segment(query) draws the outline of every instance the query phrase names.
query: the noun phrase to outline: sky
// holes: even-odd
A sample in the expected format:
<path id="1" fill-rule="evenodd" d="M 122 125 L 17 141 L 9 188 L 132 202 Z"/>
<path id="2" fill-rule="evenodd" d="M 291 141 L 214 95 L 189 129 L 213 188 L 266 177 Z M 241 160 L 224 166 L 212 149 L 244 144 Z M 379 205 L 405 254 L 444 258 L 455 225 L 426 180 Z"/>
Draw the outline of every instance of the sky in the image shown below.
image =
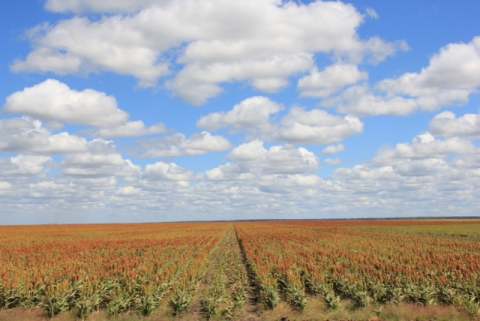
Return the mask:
<path id="1" fill-rule="evenodd" d="M 472 0 L 452 1 L 412 0 L 400 1 L 178 0 L 31 0 L 0 2 L 0 33 L 3 44 L 0 54 L 0 224 L 29 224 L 167 221 L 186 220 L 273 219 L 438 216 L 479 216 L 480 210 L 480 2 Z"/>

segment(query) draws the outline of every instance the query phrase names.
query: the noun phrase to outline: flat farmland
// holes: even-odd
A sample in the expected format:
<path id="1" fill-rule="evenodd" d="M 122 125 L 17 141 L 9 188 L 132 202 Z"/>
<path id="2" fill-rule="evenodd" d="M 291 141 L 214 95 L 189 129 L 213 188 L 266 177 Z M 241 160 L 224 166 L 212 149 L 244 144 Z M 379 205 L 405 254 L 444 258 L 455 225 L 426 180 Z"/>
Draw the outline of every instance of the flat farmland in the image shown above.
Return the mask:
<path id="1" fill-rule="evenodd" d="M 385 221 L 285 221 L 95 225 L 16 226 L 0 227 L 0 320 L 277 320 L 478 320 L 480 304 L 480 220 L 389 220 Z"/>

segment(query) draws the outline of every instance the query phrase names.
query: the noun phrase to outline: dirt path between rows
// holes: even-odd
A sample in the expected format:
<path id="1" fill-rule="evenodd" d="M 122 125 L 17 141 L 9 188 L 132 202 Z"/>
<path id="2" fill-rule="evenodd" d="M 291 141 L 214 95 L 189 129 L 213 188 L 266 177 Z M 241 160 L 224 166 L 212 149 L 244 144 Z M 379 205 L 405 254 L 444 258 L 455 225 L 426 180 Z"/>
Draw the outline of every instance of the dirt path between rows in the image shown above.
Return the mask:
<path id="1" fill-rule="evenodd" d="M 236 320 L 255 321 L 259 320 L 258 297 L 254 281 L 248 268 L 247 260 L 234 226 L 232 224 L 228 229 L 223 240 L 217 246 L 210 255 L 207 264 L 206 271 L 199 284 L 193 300 L 187 320 L 193 320 L 212 320 Z M 209 316 L 202 304 L 202 300 L 212 297 L 212 293 L 216 292 L 215 284 L 220 278 L 220 283 L 226 284 L 225 291 L 221 296 L 217 307 L 219 311 L 224 310 L 227 305 L 226 301 L 231 302 L 233 295 L 234 289 L 239 286 L 243 287 L 245 296 L 245 301 L 242 307 L 234 310 L 231 317 L 219 314 L 214 316 Z"/>

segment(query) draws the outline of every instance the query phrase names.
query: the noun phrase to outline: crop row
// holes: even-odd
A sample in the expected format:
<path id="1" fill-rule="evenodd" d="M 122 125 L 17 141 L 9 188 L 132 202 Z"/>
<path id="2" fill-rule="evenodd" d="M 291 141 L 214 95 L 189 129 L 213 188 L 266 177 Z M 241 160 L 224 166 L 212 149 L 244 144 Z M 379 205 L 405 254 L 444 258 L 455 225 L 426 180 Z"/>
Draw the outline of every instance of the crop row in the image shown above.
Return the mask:
<path id="1" fill-rule="evenodd" d="M 50 317 L 66 310 L 72 310 L 82 318 L 94 311 L 102 309 L 113 315 L 132 310 L 148 315 L 163 302 L 168 302 L 176 312 L 183 299 L 194 291 L 194 286 L 201 277 L 209 254 L 221 239 L 225 232 L 225 225 L 208 225 L 194 226 L 186 225 L 163 225 L 118 227 L 99 226 L 97 230 L 90 227 L 60 230 L 52 228 L 48 229 L 31 228 L 27 234 L 10 235 L 0 246 L 0 308 L 9 308 L 22 307 L 27 308 L 42 307 Z"/>
<path id="2" fill-rule="evenodd" d="M 255 273 L 260 301 L 268 308 L 274 308 L 282 299 L 293 307 L 301 310 L 306 306 L 309 296 L 319 296 L 323 298 L 327 307 L 335 309 L 346 299 L 356 307 L 363 307 L 372 304 L 396 303 L 405 302 L 426 305 L 433 304 L 458 305 L 473 313 L 477 312 L 480 306 L 480 244 L 476 238 L 456 237 L 441 237 L 437 235 L 408 233 L 408 227 L 393 230 L 386 228 L 382 222 L 377 226 L 372 223 L 350 225 L 341 223 L 296 222 L 292 223 L 245 223 L 237 225 L 237 231 L 248 260 L 249 267 Z"/>
<path id="3" fill-rule="evenodd" d="M 246 271 L 242 261 L 241 253 L 238 244 L 233 228 L 230 228 L 223 239 L 212 253 L 206 271 L 205 275 L 202 281 L 199 296 L 200 311 L 206 319 L 219 318 L 222 320 L 230 320 L 244 307 L 248 299 L 248 280 Z"/>

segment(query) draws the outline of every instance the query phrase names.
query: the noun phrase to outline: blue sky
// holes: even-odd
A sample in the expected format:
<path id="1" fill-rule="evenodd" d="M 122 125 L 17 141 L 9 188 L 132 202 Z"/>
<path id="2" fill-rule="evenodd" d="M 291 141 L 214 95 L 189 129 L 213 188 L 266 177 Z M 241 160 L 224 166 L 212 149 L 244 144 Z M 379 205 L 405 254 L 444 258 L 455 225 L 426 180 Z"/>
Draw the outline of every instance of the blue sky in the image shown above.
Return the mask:
<path id="1" fill-rule="evenodd" d="M 478 91 L 480 87 L 480 4 L 475 1 L 357 1 L 333 2 L 247 1 L 241 4 L 218 0 L 159 1 L 155 0 L 110 2 L 94 0 L 1 2 L 0 28 L 5 49 L 0 52 L 1 109 L 0 114 L 0 200 L 4 204 L 0 224 L 35 223 L 149 221 L 197 219 L 292 218 L 479 215 L 480 204 L 476 197 L 480 188 L 480 124 Z"/>

